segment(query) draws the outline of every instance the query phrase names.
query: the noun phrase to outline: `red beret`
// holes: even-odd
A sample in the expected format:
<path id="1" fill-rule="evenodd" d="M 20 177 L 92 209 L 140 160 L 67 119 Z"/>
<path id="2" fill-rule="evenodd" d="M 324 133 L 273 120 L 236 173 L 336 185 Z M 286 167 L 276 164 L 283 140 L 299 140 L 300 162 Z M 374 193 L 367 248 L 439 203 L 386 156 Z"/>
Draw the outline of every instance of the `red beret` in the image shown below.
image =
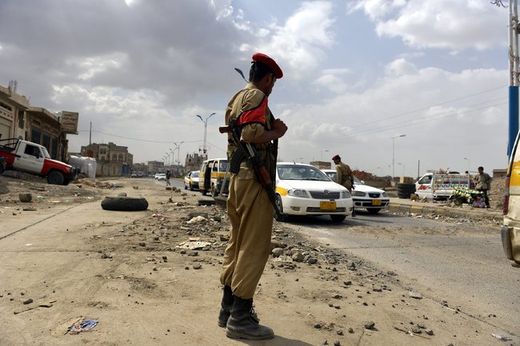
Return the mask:
<path id="1" fill-rule="evenodd" d="M 332 157 L 333 162 L 335 160 L 341 160 L 340 156 L 338 155 L 336 155 Z"/>
<path id="2" fill-rule="evenodd" d="M 252 59 L 255 62 L 260 62 L 266 65 L 272 70 L 274 74 L 277 79 L 281 79 L 283 77 L 283 73 L 281 69 L 278 65 L 272 58 L 265 54 L 257 52 L 258 53 L 253 54 Z"/>

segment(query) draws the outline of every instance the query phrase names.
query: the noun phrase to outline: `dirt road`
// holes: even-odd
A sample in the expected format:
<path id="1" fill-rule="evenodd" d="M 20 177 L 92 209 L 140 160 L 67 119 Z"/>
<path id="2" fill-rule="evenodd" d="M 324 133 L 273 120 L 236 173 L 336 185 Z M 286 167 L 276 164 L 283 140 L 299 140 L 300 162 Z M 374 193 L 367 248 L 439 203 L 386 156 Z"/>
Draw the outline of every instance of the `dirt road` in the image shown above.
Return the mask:
<path id="1" fill-rule="evenodd" d="M 163 185 L 149 179 L 122 180 L 123 187 L 115 190 L 101 191 L 98 195 L 123 193 L 146 196 L 150 204 L 149 211 L 131 213 L 102 211 L 98 200 L 76 204 L 72 201 L 52 205 L 33 203 L 35 211 L 25 212 L 2 199 L 0 233 L 0 345 L 22 344 L 63 345 L 85 343 L 105 345 L 206 345 L 243 344 L 228 339 L 216 323 L 221 291 L 218 280 L 221 258 L 228 236 L 228 223 L 223 211 L 217 207 L 197 206 L 197 194 L 165 191 Z M 276 224 L 272 244 L 279 248 L 277 255 L 269 260 L 255 299 L 261 321 L 274 328 L 277 337 L 271 341 L 250 344 L 283 345 L 320 345 L 325 343 L 347 345 L 448 345 L 499 345 L 504 343 L 490 335 L 498 330 L 488 323 L 459 312 L 449 300 L 446 307 L 425 295 L 410 294 L 396 271 L 389 271 L 344 251 L 301 235 L 286 224 Z M 82 316 L 100 321 L 93 330 L 75 335 L 65 334 L 69 325 Z M 195 240 L 206 242 L 196 249 L 184 249 L 178 245 L 193 245 Z M 202 216 L 197 224 L 193 219 L 197 216 Z M 516 338 L 508 343 L 519 343 Z"/>

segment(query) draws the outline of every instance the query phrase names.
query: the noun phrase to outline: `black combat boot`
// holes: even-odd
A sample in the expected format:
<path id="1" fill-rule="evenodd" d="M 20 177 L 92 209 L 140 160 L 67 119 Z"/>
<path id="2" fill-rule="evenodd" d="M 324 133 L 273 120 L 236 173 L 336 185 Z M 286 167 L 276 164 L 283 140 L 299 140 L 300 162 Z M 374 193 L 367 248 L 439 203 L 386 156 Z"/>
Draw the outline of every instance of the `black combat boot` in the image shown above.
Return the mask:
<path id="1" fill-rule="evenodd" d="M 233 305 L 233 301 L 234 301 L 232 290 L 230 286 L 224 286 L 223 291 L 223 295 L 221 303 L 221 308 L 219 313 L 218 324 L 219 327 L 225 328 L 227 324 L 228 319 L 231 313 L 231 309 Z"/>
<path id="2" fill-rule="evenodd" d="M 253 300 L 249 299 L 245 300 L 235 296 L 233 296 L 234 301 L 231 311 L 231 315 L 228 320 L 226 333 L 227 337 L 235 339 L 260 340 L 271 339 L 274 337 L 274 333 L 272 329 L 268 327 L 260 325 L 256 316 L 253 310 Z"/>

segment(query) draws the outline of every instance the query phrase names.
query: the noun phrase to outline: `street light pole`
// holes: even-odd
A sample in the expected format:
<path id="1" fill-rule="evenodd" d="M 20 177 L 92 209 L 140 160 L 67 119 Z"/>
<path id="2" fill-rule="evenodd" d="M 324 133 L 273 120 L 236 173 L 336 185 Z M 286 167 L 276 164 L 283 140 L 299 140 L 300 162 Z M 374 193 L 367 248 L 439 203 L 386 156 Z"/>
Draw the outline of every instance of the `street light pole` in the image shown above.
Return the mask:
<path id="1" fill-rule="evenodd" d="M 392 137 L 392 174 L 392 180 L 394 179 L 395 175 L 395 139 L 398 138 L 404 137 L 407 135 L 405 134 L 400 134 L 402 135 L 397 135 Z"/>
<path id="2" fill-rule="evenodd" d="M 209 119 L 210 118 L 217 113 L 214 112 L 210 114 L 204 119 L 200 115 L 196 115 L 204 124 L 204 130 L 203 149 L 203 155 L 206 155 L 207 152 L 206 147 L 207 129 L 207 123 Z"/>

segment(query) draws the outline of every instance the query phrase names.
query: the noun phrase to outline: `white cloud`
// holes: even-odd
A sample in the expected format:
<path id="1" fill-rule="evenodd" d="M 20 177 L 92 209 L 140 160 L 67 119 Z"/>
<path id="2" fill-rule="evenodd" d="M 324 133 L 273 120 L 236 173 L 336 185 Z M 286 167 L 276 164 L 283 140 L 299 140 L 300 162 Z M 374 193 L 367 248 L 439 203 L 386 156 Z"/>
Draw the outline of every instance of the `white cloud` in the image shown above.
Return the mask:
<path id="1" fill-rule="evenodd" d="M 316 80 L 312 83 L 321 88 L 324 88 L 335 93 L 339 94 L 344 93 L 347 89 L 347 85 L 345 81 L 344 76 L 350 72 L 348 69 L 325 69 L 322 73 L 320 77 L 316 79 Z"/>
<path id="2" fill-rule="evenodd" d="M 114 53 L 102 56 L 86 57 L 83 58 L 67 59 L 66 64 L 74 66 L 78 68 L 79 72 L 78 78 L 81 80 L 88 80 L 100 73 L 110 71 L 108 70 L 120 69 L 126 64 L 128 63 L 128 57 L 126 53 Z"/>
<path id="3" fill-rule="evenodd" d="M 501 167 L 505 162 L 507 103 L 507 72 L 503 70 L 487 69 L 476 69 L 453 72 L 431 67 L 423 68 L 398 69 L 399 73 L 395 73 L 395 65 L 414 67 L 402 58 L 387 65 L 387 73 L 365 90 L 357 92 L 349 91 L 328 99 L 324 102 L 304 106 L 292 105 L 286 107 L 287 112 L 281 112 L 289 127 L 286 137 L 280 141 L 282 158 L 304 157 L 308 160 L 320 158 L 321 152 L 325 149 L 344 155 L 347 162 L 356 168 L 375 170 L 376 166 L 387 167 L 391 159 L 392 136 L 403 133 L 408 136 L 400 140 L 398 161 L 404 164 L 409 175 L 416 175 L 417 160 L 420 159 L 423 169 L 436 169 L 441 167 L 464 168 L 463 156 L 478 157 L 487 167 Z M 498 154 L 483 157 L 481 153 L 489 150 Z M 388 170 L 378 173 L 389 174 Z"/>
<path id="4" fill-rule="evenodd" d="M 317 67 L 325 56 L 325 50 L 334 44 L 334 36 L 331 28 L 334 22 L 332 18 L 332 3 L 325 1 L 315 1 L 311 2 L 305 2 L 297 9 L 295 13 L 288 18 L 282 26 L 273 23 L 259 35 L 260 41 L 253 45 L 246 44 L 241 47 L 241 51 L 250 51 L 254 49 L 265 52 L 280 61 L 283 69 L 291 70 L 293 77 L 300 77 L 306 72 Z"/>
<path id="5" fill-rule="evenodd" d="M 454 50 L 473 48 L 480 50 L 489 49 L 504 45 L 504 38 L 507 34 L 507 10 L 493 5 L 486 1 L 464 0 L 453 1 L 449 0 L 394 1 L 390 2 L 382 0 L 362 0 L 352 9 L 361 9 L 375 22 L 378 36 L 399 37 L 408 45 L 419 48 L 442 48 Z"/>
<path id="6" fill-rule="evenodd" d="M 399 76 L 401 75 L 412 74 L 416 73 L 417 69 L 416 66 L 411 63 L 409 63 L 406 59 L 402 58 L 398 58 L 387 65 L 385 69 L 387 75 Z"/>

